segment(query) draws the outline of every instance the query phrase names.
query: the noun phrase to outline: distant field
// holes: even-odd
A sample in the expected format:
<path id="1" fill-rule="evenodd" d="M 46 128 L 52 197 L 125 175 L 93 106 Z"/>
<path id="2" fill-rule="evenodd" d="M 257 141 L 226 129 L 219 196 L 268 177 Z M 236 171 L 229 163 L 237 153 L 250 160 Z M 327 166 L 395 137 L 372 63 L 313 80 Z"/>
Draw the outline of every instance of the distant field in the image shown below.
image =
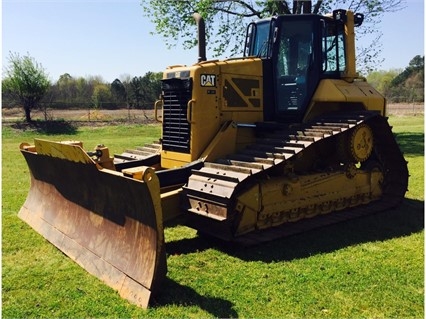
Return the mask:
<path id="1" fill-rule="evenodd" d="M 32 119 L 48 119 L 55 120 L 62 119 L 72 121 L 94 121 L 92 122 L 101 121 L 129 121 L 134 123 L 149 122 L 154 122 L 154 110 L 119 109 L 117 110 L 90 110 L 86 109 L 70 110 L 57 110 L 51 109 L 46 112 L 47 118 L 41 110 L 34 110 L 32 113 Z M 387 107 L 387 111 L 388 115 L 411 115 L 424 114 L 424 104 L 418 103 L 401 103 L 399 104 L 389 104 Z M 11 109 L 2 109 L 2 118 L 3 122 L 16 121 L 22 119 L 24 115 L 22 110 L 18 108 L 13 108 Z"/>

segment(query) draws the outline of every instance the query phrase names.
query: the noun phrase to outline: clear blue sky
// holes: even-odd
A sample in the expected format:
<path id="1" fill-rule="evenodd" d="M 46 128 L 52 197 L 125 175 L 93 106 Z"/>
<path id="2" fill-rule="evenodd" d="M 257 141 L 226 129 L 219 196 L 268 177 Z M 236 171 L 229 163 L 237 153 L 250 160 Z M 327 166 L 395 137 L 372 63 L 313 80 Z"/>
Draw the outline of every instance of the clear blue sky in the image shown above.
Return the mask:
<path id="1" fill-rule="evenodd" d="M 190 65 L 197 61 L 197 49 L 183 50 L 179 45 L 169 50 L 161 37 L 149 34 L 154 30 L 154 26 L 142 13 L 139 0 L 2 0 L 2 63 L 4 68 L 10 52 L 31 56 L 45 68 L 52 81 L 56 81 L 61 74 L 68 73 L 74 76 L 102 76 L 104 80 L 110 82 L 124 74 L 135 76 L 143 75 L 149 71 L 159 72 L 169 65 L 184 64 Z M 406 8 L 395 13 L 386 13 L 378 26 L 383 32 L 383 47 L 382 56 L 385 60 L 379 69 L 405 68 L 415 55 L 424 55 L 424 0 L 406 0 Z"/>

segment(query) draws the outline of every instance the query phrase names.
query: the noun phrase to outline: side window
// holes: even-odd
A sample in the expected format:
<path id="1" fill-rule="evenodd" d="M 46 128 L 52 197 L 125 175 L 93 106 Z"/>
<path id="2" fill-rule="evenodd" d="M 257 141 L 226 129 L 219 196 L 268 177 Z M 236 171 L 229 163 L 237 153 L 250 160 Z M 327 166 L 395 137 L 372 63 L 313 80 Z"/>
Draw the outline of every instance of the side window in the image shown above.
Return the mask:
<path id="1" fill-rule="evenodd" d="M 323 61 L 322 68 L 323 72 L 328 73 L 343 72 L 346 66 L 345 59 L 345 49 L 344 42 L 345 44 L 343 24 L 337 24 L 329 22 L 325 22 L 323 28 L 322 51 Z"/>
<path id="2" fill-rule="evenodd" d="M 250 51 L 249 55 L 262 57 L 266 57 L 268 56 L 269 36 L 270 25 L 269 21 L 265 21 L 257 24 L 256 27 L 253 27 L 251 33 L 252 40 Z"/>

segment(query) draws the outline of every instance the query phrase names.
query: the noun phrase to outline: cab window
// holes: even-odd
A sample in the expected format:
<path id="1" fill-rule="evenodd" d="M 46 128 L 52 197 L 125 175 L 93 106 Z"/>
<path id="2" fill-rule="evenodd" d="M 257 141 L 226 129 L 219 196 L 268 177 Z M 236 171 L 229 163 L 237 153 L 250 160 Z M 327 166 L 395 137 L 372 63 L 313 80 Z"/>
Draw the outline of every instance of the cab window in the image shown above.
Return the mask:
<path id="1" fill-rule="evenodd" d="M 252 28 L 252 36 L 252 41 L 249 55 L 253 56 L 257 56 L 262 58 L 268 57 L 269 42 L 270 21 L 266 21 L 264 22 L 259 22 L 256 26 Z"/>
<path id="2" fill-rule="evenodd" d="M 327 74 L 334 73 L 339 73 L 344 71 L 346 66 L 345 59 L 345 49 L 344 42 L 345 44 L 344 31 L 343 24 L 330 21 L 324 21 L 323 25 L 322 46 L 322 55 L 323 59 L 322 68 L 323 72 Z"/>

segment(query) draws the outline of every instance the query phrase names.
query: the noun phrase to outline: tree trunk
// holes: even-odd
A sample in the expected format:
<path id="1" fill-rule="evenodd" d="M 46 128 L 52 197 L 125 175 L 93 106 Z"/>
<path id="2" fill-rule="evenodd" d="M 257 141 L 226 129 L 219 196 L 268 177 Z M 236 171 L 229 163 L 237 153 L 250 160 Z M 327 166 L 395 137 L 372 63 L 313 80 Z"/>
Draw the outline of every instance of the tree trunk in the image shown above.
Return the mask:
<path id="1" fill-rule="evenodd" d="M 293 3 L 293 14 L 307 14 L 311 13 L 312 9 L 312 1 L 310 0 L 294 0 Z"/>
<path id="2" fill-rule="evenodd" d="M 33 122 L 32 121 L 31 116 L 31 110 L 30 106 L 26 105 L 24 105 L 25 117 L 27 123 Z"/>
<path id="3" fill-rule="evenodd" d="M 303 13 L 306 14 L 310 14 L 312 10 L 312 1 L 305 1 L 303 4 Z"/>

